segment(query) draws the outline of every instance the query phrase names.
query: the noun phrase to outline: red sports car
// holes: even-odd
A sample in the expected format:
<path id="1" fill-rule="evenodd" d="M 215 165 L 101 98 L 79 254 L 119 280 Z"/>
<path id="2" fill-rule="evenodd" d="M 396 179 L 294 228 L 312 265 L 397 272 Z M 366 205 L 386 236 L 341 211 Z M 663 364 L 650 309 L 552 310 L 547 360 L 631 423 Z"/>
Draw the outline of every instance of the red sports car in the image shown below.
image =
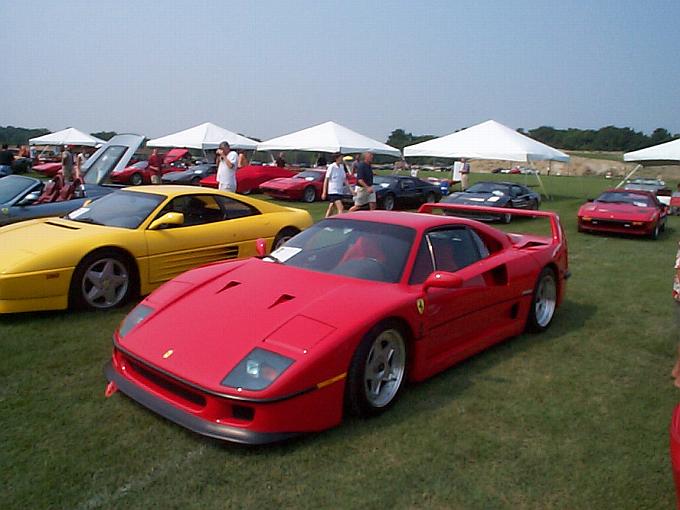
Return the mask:
<path id="1" fill-rule="evenodd" d="M 578 232 L 600 232 L 622 234 L 642 235 L 657 239 L 659 235 L 665 228 L 668 212 L 668 208 L 659 201 L 653 192 L 639 190 L 610 189 L 604 192 L 597 198 L 581 206 L 578 212 Z"/>
<path id="2" fill-rule="evenodd" d="M 421 381 L 486 348 L 527 329 L 538 332 L 547 329 L 564 295 L 568 269 L 566 240 L 556 213 L 536 211 L 512 211 L 514 215 L 547 217 L 553 233 L 548 237 L 508 234 L 475 220 L 428 213 L 435 209 L 470 210 L 470 206 L 424 204 L 418 213 L 377 211 L 348 213 L 321 221 L 296 236 L 269 256 L 209 265 L 183 274 L 156 290 L 129 313 L 115 333 L 112 359 L 105 367 L 108 396 L 118 390 L 157 413 L 200 434 L 224 440 L 252 444 L 272 442 L 338 425 L 345 410 L 362 417 L 385 411 L 394 401 L 406 381 Z"/>
<path id="3" fill-rule="evenodd" d="M 278 178 L 288 178 L 297 174 L 297 172 L 284 168 L 274 166 L 254 165 L 250 165 L 239 169 L 236 174 L 237 178 L 237 193 L 247 194 L 259 190 L 262 183 Z M 200 185 L 208 187 L 217 188 L 216 174 L 212 174 L 204 178 L 200 181 Z"/>
<path id="4" fill-rule="evenodd" d="M 112 183 L 137 185 L 144 184 L 150 184 L 152 172 L 148 169 L 148 161 L 138 161 L 119 171 L 111 172 L 110 179 Z M 187 149 L 172 149 L 163 156 L 161 171 L 162 174 L 186 170 L 185 160 L 191 156 Z"/>
<path id="5" fill-rule="evenodd" d="M 42 163 L 38 165 L 34 165 L 32 168 L 33 170 L 46 176 L 47 177 L 54 177 L 62 168 L 61 162 L 45 162 L 47 163 Z"/>
<path id="6" fill-rule="evenodd" d="M 277 199 L 304 201 L 310 203 L 320 199 L 322 194 L 325 170 L 304 170 L 291 177 L 273 179 L 263 183 L 260 187 L 261 191 Z"/>

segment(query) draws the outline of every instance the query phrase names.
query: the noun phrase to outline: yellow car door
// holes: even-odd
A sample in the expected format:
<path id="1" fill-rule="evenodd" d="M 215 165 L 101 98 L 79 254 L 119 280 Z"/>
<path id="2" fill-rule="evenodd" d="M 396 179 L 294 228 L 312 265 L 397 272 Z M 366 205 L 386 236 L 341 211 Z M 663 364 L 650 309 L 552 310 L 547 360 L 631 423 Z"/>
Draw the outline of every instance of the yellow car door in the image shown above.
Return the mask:
<path id="1" fill-rule="evenodd" d="M 154 285 L 164 282 L 187 270 L 210 262 L 254 255 L 255 251 L 254 238 L 273 236 L 266 228 L 267 217 L 251 206 L 229 198 L 218 195 L 196 193 L 175 197 L 157 214 L 155 220 L 161 220 L 168 217 L 168 213 L 175 213 L 168 224 L 145 230 L 149 257 L 148 262 L 149 282 Z"/>

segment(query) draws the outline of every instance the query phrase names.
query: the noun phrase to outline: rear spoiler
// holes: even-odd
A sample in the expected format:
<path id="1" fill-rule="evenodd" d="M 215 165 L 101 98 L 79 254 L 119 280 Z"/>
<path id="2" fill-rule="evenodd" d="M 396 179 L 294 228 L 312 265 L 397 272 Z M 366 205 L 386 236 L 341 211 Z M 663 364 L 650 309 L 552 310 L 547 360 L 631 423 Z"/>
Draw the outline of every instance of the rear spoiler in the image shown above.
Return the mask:
<path id="1" fill-rule="evenodd" d="M 417 213 L 428 213 L 432 214 L 434 210 L 440 210 L 445 211 L 488 214 L 495 216 L 508 215 L 533 218 L 548 218 L 551 226 L 553 244 L 563 244 L 564 238 L 564 233 L 557 213 L 548 211 L 527 210 L 508 208 L 489 207 L 453 204 L 447 203 L 425 203 L 418 209 Z"/>

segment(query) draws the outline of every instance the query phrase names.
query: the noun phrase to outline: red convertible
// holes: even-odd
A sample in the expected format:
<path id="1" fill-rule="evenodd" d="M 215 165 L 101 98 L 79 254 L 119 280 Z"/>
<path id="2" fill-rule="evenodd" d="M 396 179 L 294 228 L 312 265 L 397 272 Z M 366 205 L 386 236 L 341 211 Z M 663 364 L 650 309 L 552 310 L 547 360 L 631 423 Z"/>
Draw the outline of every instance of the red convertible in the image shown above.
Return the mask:
<path id="1" fill-rule="evenodd" d="M 119 171 L 111 172 L 110 179 L 112 183 L 137 185 L 144 184 L 150 184 L 152 172 L 148 169 L 148 161 L 139 161 Z M 185 170 L 187 165 L 182 161 L 189 158 L 191 153 L 186 149 L 172 149 L 163 156 L 161 171 L 162 174 Z"/>
<path id="2" fill-rule="evenodd" d="M 658 200 L 655 194 L 649 191 L 616 189 L 612 189 L 604 192 L 597 198 L 581 206 L 578 212 L 578 232 L 599 232 L 648 236 L 656 240 L 661 232 L 665 230 L 668 212 L 668 208 Z"/>
<path id="3" fill-rule="evenodd" d="M 294 237 L 270 255 L 233 262 L 216 263 L 184 273 L 155 291 L 130 312 L 115 333 L 112 359 L 105 367 L 108 397 L 118 390 L 164 417 L 199 434 L 233 442 L 253 444 L 267 443 L 339 425 L 345 411 L 366 418 L 393 405 L 405 382 L 423 380 L 496 343 L 527 330 L 539 332 L 548 328 L 564 295 L 568 270 L 566 239 L 556 213 L 538 211 L 511 211 L 514 215 L 545 218 L 551 223 L 550 237 L 506 233 L 474 220 L 430 213 L 436 209 L 479 212 L 480 208 L 442 204 L 424 204 L 418 213 L 377 211 L 348 213 L 323 220 Z"/>
<path id="4" fill-rule="evenodd" d="M 240 168 L 237 172 L 237 193 L 247 194 L 255 191 L 259 189 L 262 183 L 269 181 L 276 178 L 288 178 L 297 174 L 290 169 L 273 166 L 259 165 L 251 165 Z M 208 187 L 217 188 L 216 174 L 207 176 L 200 181 L 200 185 Z"/>

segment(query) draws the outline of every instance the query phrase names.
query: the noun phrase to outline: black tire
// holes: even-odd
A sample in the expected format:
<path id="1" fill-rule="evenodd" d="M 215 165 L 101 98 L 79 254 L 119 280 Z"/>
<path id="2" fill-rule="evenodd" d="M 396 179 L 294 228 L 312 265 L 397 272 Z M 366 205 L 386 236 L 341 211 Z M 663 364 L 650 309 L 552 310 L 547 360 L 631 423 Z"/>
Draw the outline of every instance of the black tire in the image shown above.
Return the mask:
<path id="1" fill-rule="evenodd" d="M 512 215 L 508 213 L 505 213 L 500 216 L 500 221 L 504 224 L 509 224 L 512 220 Z"/>
<path id="2" fill-rule="evenodd" d="M 366 334 L 358 346 L 352 358 L 348 372 L 345 390 L 345 403 L 347 411 L 353 415 L 365 418 L 379 414 L 389 408 L 396 400 L 404 385 L 407 371 L 408 354 L 406 336 L 398 323 L 394 321 L 386 321 L 377 325 Z M 389 348 L 393 348 L 390 352 L 386 352 Z M 391 372 L 386 374 L 388 367 Z M 387 376 L 387 380 L 382 379 Z"/>
<path id="3" fill-rule="evenodd" d="M 239 193 L 241 194 L 244 195 L 250 195 L 252 192 L 252 190 L 250 189 L 246 190 L 243 191 Z"/>
<path id="4" fill-rule="evenodd" d="M 531 332 L 538 333 L 545 331 L 551 324 L 557 305 L 557 282 L 555 272 L 550 267 L 544 267 L 538 277 L 533 291 L 531 305 L 528 316 L 526 329 Z"/>
<path id="5" fill-rule="evenodd" d="M 655 222 L 654 228 L 650 234 L 650 238 L 653 240 L 657 240 L 659 237 L 661 229 L 659 222 Z"/>
<path id="6" fill-rule="evenodd" d="M 307 203 L 313 203 L 316 199 L 316 191 L 314 187 L 313 186 L 309 186 L 304 189 L 303 196 L 303 201 Z"/>
<path id="7" fill-rule="evenodd" d="M 190 183 L 192 185 L 197 185 L 200 183 L 201 177 L 200 175 L 196 175 L 191 178 Z"/>
<path id="8" fill-rule="evenodd" d="M 71 281 L 69 295 L 71 306 L 82 309 L 107 310 L 123 305 L 135 291 L 136 274 L 128 259 L 115 250 L 103 249 L 92 253 L 83 258 L 76 268 Z M 101 279 L 97 280 L 97 273 L 101 274 Z M 109 273 L 107 277 L 104 273 Z"/>
<path id="9" fill-rule="evenodd" d="M 288 240 L 296 235 L 300 232 L 298 229 L 291 227 L 286 227 L 277 233 L 272 245 L 272 252 L 287 242 Z"/>
<path id="10" fill-rule="evenodd" d="M 390 211 L 394 210 L 395 206 L 395 196 L 391 193 L 389 193 L 384 197 L 383 202 L 383 209 L 389 211 Z"/>
<path id="11" fill-rule="evenodd" d="M 142 175 L 138 173 L 134 173 L 130 178 L 130 184 L 135 186 L 140 185 L 143 183 L 143 179 Z"/>
<path id="12" fill-rule="evenodd" d="M 533 200 L 530 207 L 531 210 L 538 210 L 539 208 L 539 204 L 537 200 Z"/>
<path id="13" fill-rule="evenodd" d="M 436 203 L 437 201 L 437 197 L 435 193 L 433 192 L 429 192 L 426 197 L 426 203 Z"/>

